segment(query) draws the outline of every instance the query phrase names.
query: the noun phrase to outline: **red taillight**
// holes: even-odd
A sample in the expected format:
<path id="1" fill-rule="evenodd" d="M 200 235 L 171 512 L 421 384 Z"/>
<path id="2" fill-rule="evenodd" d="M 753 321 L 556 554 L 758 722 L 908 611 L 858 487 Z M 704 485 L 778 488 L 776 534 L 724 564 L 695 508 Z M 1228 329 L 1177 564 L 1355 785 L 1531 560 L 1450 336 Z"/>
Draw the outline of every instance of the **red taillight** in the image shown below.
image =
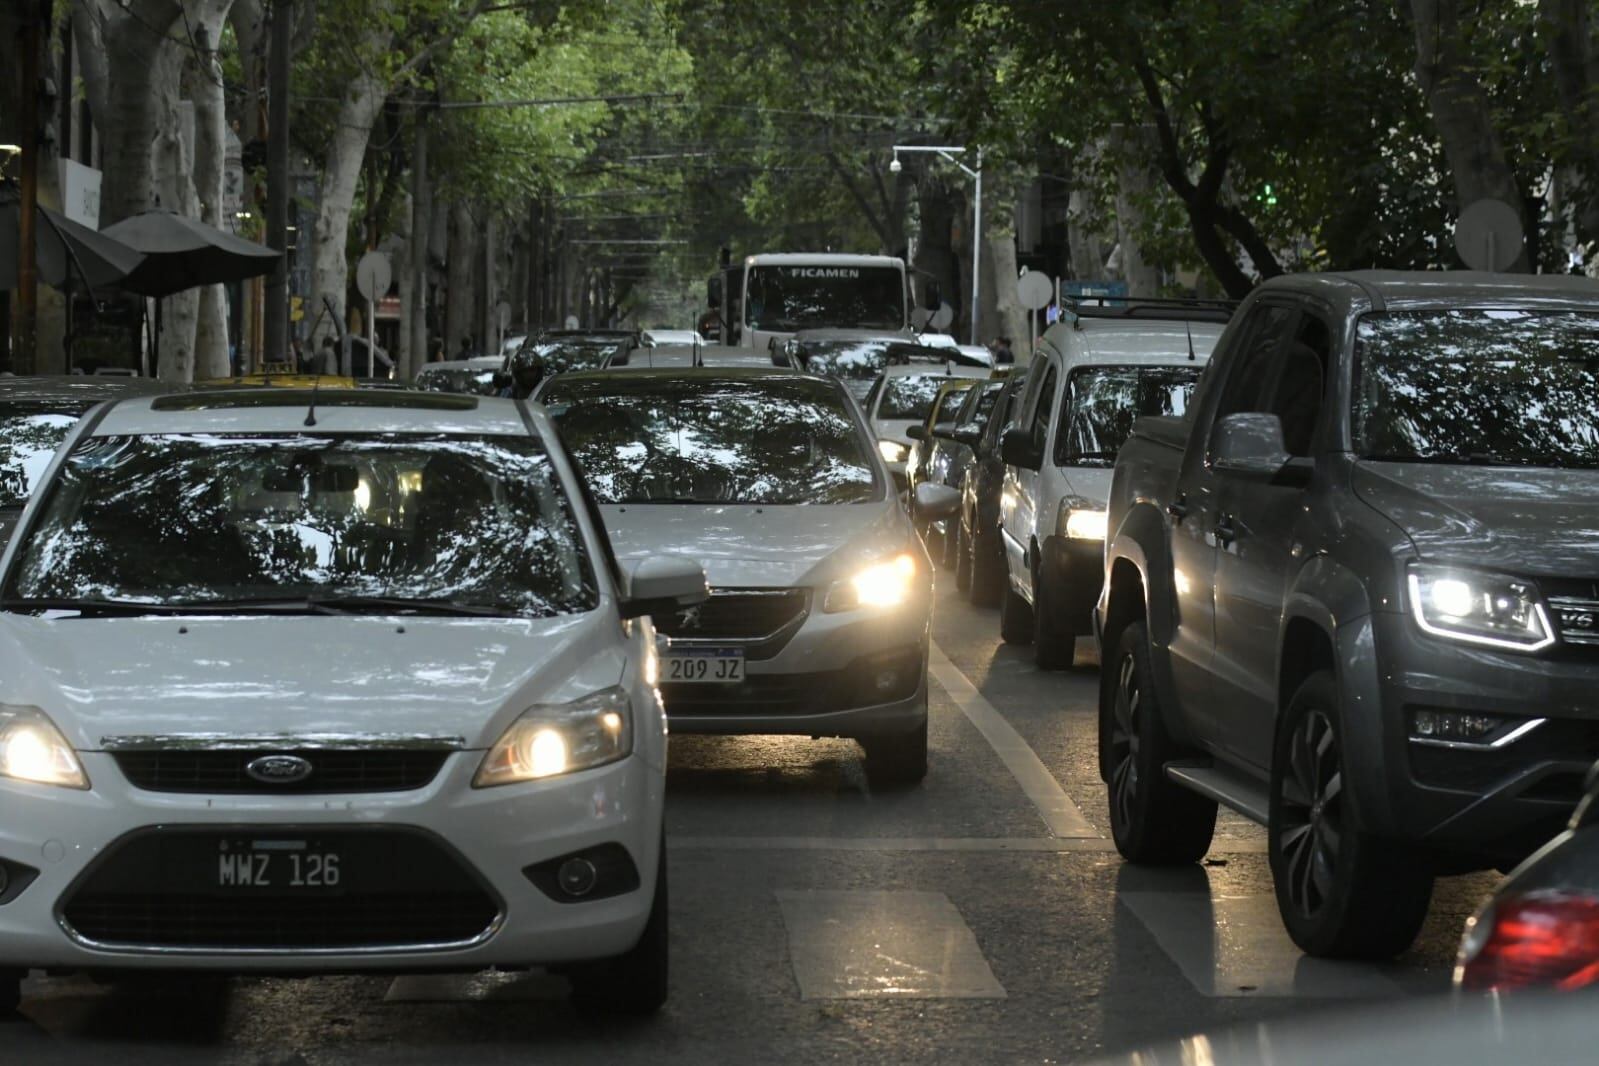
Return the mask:
<path id="1" fill-rule="evenodd" d="M 1504 991 L 1523 988 L 1570 990 L 1599 984 L 1599 898 L 1554 892 L 1508 897 L 1500 900 L 1475 918 L 1465 937 L 1456 971 L 1456 985 L 1469 991 Z"/>

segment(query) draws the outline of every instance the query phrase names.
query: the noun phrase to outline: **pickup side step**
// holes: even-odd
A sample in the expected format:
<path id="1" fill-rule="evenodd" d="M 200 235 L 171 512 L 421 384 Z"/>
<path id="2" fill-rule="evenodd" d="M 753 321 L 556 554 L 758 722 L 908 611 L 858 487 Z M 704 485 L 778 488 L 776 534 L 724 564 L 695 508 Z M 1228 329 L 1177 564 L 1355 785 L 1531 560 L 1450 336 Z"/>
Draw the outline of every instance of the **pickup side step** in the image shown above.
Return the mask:
<path id="1" fill-rule="evenodd" d="M 1168 778 L 1184 787 L 1214 800 L 1263 826 L 1268 822 L 1269 798 L 1267 787 L 1259 781 L 1231 768 L 1219 766 L 1207 761 L 1175 761 L 1166 765 L 1165 772 Z"/>

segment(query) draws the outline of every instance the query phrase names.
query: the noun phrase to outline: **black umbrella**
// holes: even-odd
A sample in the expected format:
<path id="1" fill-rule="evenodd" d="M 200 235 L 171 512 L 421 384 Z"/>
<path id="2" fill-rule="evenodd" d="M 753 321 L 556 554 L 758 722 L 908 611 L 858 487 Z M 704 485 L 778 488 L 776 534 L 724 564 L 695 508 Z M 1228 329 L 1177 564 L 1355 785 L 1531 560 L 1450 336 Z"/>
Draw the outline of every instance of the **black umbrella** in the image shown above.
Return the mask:
<path id="1" fill-rule="evenodd" d="M 36 208 L 36 261 L 39 281 L 58 289 L 93 289 L 116 285 L 139 266 L 144 257 L 137 251 L 116 239 L 82 225 L 50 209 L 40 206 Z M 21 210 L 16 200 L 0 203 L 0 290 L 14 290 L 17 285 L 19 227 Z"/>
<path id="2" fill-rule="evenodd" d="M 157 209 L 140 213 L 106 228 L 103 233 L 143 253 L 145 258 L 120 285 L 123 289 L 148 296 L 161 297 L 205 285 L 237 281 L 271 273 L 281 253 L 206 224 L 170 211 Z"/>

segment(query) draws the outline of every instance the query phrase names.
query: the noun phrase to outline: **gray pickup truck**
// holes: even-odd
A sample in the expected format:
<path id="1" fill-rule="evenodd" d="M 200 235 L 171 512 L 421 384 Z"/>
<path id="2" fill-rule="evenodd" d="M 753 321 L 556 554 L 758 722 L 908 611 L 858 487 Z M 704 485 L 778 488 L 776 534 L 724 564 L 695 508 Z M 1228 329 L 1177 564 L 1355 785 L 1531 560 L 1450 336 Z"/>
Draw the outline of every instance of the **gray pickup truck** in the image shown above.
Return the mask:
<path id="1" fill-rule="evenodd" d="M 1435 876 L 1512 864 L 1561 829 L 1599 752 L 1599 283 L 1578 277 L 1376 272 L 1276 277 L 1250 295 L 1221 339 L 1185 418 L 1143 418 L 1116 460 L 1108 514 L 1107 581 L 1095 616 L 1103 647 L 1099 747 L 1117 849 L 1134 863 L 1192 863 L 1210 847 L 1218 801 L 1265 825 L 1279 911 L 1293 940 L 1311 955 L 1382 958 L 1406 949 L 1424 920 Z"/>

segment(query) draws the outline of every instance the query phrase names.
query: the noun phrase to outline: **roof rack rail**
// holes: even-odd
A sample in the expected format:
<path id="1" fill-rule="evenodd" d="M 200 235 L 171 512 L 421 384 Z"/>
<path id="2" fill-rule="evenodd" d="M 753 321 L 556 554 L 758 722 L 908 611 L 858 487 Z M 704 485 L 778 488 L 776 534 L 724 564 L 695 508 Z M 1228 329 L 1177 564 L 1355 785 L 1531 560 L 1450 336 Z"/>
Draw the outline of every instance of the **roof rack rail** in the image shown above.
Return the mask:
<path id="1" fill-rule="evenodd" d="M 1079 322 L 1083 318 L 1134 318 L 1162 320 L 1228 322 L 1239 304 L 1238 300 L 1202 298 L 1162 298 L 1103 295 L 1063 297 L 1064 310 L 1063 317 L 1069 317 L 1075 328 L 1081 328 Z"/>

